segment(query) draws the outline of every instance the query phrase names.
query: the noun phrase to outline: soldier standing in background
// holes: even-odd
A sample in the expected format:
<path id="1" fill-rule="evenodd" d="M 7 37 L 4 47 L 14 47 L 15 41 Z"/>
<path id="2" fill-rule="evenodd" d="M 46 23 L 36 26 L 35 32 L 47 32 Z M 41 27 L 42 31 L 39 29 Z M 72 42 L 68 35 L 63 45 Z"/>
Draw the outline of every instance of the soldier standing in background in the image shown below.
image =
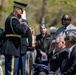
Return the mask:
<path id="1" fill-rule="evenodd" d="M 19 16 L 19 19 L 22 25 L 25 25 L 25 30 L 26 30 L 26 33 L 24 35 L 21 35 L 21 52 L 20 52 L 21 54 L 20 54 L 20 58 L 19 58 L 19 69 L 20 69 L 19 71 L 20 71 L 20 72 L 18 72 L 18 75 L 20 74 L 20 72 L 21 72 L 21 75 L 25 75 L 25 68 L 27 64 L 26 64 L 26 61 L 27 60 L 26 57 L 28 56 L 26 55 L 27 53 L 26 52 L 27 52 L 28 48 L 30 46 L 30 48 L 29 49 L 31 50 L 31 46 L 32 46 L 32 35 L 29 26 L 28 26 L 28 21 L 24 17 L 22 17 L 22 15 L 18 15 Z M 27 39 L 28 39 L 28 42 L 27 42 Z M 23 14 L 24 15 L 24 13 Z M 24 11 L 23 11 L 24 12 Z M 26 54 L 25 53 L 26 53 Z M 25 64 L 26 64 L 26 65 Z M 20 70 L 21 70 L 21 71 Z"/>

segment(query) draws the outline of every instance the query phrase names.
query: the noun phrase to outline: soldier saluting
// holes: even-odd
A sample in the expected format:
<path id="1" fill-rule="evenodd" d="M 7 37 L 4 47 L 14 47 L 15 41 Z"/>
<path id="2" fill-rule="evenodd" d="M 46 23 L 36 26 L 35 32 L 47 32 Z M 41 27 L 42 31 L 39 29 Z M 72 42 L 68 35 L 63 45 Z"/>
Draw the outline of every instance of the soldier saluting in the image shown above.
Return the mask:
<path id="1" fill-rule="evenodd" d="M 18 71 L 19 58 L 21 57 L 21 54 L 24 55 L 26 54 L 26 51 L 25 51 L 20 48 L 24 48 L 20 46 L 22 46 L 21 42 L 22 43 L 21 39 L 23 35 L 25 38 L 26 36 L 27 35 L 30 34 L 29 42 L 28 46 L 31 46 L 32 44 L 32 39 L 30 29 L 28 28 L 29 33 L 27 34 L 26 33 L 26 26 L 25 25 L 20 23 L 22 21 L 20 20 L 19 19 L 19 15 L 21 15 L 23 11 L 23 8 L 27 6 L 27 4 L 22 3 L 14 1 L 13 11 L 7 18 L 5 22 L 5 35 L 6 39 L 5 37 L 5 43 L 3 45 L 2 52 L 5 56 L 5 75 L 17 75 Z M 26 41 L 25 40 L 24 47 L 26 44 L 25 45 Z"/>

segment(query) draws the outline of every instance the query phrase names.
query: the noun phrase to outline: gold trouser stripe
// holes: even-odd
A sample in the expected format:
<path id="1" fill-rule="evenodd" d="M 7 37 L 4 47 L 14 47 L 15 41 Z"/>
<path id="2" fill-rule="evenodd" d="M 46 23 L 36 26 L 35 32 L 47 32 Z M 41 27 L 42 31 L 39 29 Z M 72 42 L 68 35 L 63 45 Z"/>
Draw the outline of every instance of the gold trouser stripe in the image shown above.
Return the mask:
<path id="1" fill-rule="evenodd" d="M 21 35 L 15 34 L 6 34 L 6 37 L 17 37 L 21 38 Z"/>
<path id="2" fill-rule="evenodd" d="M 12 60 L 11 67 L 11 75 L 14 75 L 14 56 L 12 56 Z"/>

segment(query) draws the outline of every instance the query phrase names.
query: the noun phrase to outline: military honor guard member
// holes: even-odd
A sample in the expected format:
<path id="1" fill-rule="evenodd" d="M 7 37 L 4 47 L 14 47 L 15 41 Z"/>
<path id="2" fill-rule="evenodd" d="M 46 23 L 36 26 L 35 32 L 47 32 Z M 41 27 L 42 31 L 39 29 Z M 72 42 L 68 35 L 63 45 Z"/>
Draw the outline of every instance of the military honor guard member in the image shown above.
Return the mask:
<path id="1" fill-rule="evenodd" d="M 22 22 L 22 19 L 19 18 L 19 15 L 20 17 L 23 11 L 23 8 L 27 6 L 28 5 L 20 2 L 18 2 L 14 1 L 13 12 L 11 12 L 11 13 L 7 18 L 5 22 L 5 41 L 2 48 L 2 52 L 5 56 L 5 75 L 18 75 L 18 70 L 19 64 L 20 62 L 22 67 L 21 68 L 22 74 L 20 75 L 25 75 L 25 59 L 19 62 L 20 57 L 21 58 L 25 58 L 25 55 L 27 50 L 27 46 L 30 46 L 31 48 L 32 43 L 32 39 L 31 32 L 29 28 L 30 27 L 26 28 L 25 24 L 20 23 Z M 28 37 L 29 41 L 29 42 L 27 45 L 26 39 L 26 35 Z"/>

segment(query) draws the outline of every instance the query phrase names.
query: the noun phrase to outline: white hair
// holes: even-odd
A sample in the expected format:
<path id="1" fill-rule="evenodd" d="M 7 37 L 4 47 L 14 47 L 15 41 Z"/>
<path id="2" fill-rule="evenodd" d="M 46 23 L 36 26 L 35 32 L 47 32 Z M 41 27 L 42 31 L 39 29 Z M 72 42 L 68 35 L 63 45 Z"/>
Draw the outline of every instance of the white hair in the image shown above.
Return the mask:
<path id="1" fill-rule="evenodd" d="M 55 33 L 57 29 L 55 28 L 57 27 L 50 27 L 50 33 Z"/>

